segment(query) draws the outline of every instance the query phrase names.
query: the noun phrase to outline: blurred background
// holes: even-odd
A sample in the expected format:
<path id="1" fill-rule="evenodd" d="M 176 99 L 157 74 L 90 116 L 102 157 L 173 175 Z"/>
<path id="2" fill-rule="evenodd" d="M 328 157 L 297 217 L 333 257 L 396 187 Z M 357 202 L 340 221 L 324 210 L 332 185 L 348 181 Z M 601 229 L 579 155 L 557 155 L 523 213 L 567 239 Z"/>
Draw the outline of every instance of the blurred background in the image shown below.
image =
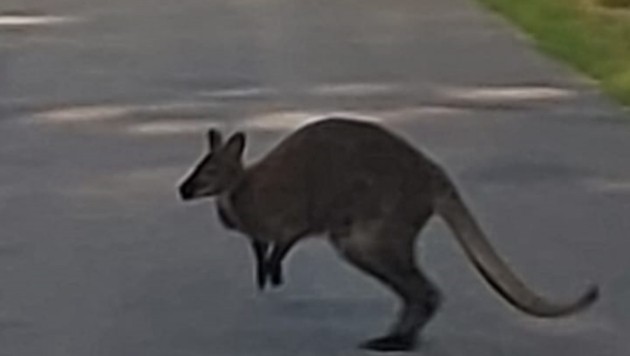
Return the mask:
<path id="1" fill-rule="evenodd" d="M 327 115 L 342 115 L 381 123 L 436 158 L 452 174 L 494 244 L 533 288 L 555 299 L 571 299 L 593 281 L 602 287 L 602 300 L 583 315 L 556 321 L 538 321 L 512 311 L 478 279 L 450 234 L 438 220 L 430 224 L 417 245 L 424 267 L 446 293 L 446 306 L 427 329 L 419 352 L 428 355 L 626 355 L 628 348 L 630 263 L 627 257 L 630 197 L 630 134 L 623 94 L 604 95 L 597 83 L 571 66 L 592 74 L 579 63 L 566 64 L 539 52 L 540 48 L 563 59 L 564 55 L 523 33 L 500 16 L 472 0 L 303 0 L 109 0 L 3 0 L 0 4 L 0 356 L 131 355 L 360 355 L 354 345 L 383 331 L 395 312 L 394 299 L 379 285 L 343 263 L 323 240 L 306 241 L 289 258 L 284 289 L 262 295 L 255 291 L 247 240 L 220 227 L 210 202 L 189 205 L 178 202 L 174 187 L 204 150 L 204 131 L 213 126 L 228 133 L 243 129 L 248 135 L 247 162 L 255 161 L 294 128 Z M 566 48 L 579 49 L 579 42 L 559 40 Z M 487 1 L 500 12 L 508 1 Z M 529 29 L 528 25 L 508 11 L 508 17 Z M 559 23 L 572 12 L 555 13 Z"/>

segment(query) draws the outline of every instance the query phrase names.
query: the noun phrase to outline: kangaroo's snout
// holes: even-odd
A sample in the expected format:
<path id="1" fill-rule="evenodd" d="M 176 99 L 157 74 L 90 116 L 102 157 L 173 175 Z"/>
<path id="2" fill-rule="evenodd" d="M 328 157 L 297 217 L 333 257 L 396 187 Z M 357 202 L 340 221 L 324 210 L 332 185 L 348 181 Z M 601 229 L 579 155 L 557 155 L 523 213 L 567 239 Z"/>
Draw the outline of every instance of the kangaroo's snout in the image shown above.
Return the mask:
<path id="1" fill-rule="evenodd" d="M 210 197 L 216 195 L 219 191 L 216 184 L 210 184 L 207 182 L 202 181 L 198 179 L 191 179 L 189 178 L 182 183 L 179 188 L 179 193 L 180 197 L 183 201 L 187 201 L 199 199 L 206 197 Z"/>
<path id="2" fill-rule="evenodd" d="M 179 190 L 178 188 L 180 197 L 183 201 L 187 201 L 191 200 L 195 198 L 195 190 L 193 186 L 187 182 L 181 185 L 180 184 Z"/>

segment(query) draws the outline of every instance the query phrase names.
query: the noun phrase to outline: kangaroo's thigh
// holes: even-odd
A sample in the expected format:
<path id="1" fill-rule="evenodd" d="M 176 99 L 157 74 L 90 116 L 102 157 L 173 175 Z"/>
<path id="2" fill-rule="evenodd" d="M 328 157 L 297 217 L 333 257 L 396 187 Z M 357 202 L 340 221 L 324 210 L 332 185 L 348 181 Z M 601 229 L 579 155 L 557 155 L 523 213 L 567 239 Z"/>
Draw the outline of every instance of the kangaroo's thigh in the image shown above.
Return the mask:
<path id="1" fill-rule="evenodd" d="M 399 315 L 387 336 L 368 341 L 363 347 L 378 350 L 399 350 L 408 349 L 413 346 L 418 331 L 427 323 L 438 307 L 440 298 L 438 291 L 416 266 L 414 255 L 414 239 L 417 229 L 412 226 L 391 225 L 386 227 L 381 223 L 376 222 L 367 224 L 355 225 L 341 234 L 331 234 L 332 243 L 344 259 L 362 271 L 375 278 L 391 289 L 401 300 L 403 304 Z"/>
<path id="2" fill-rule="evenodd" d="M 331 240 L 333 245 L 343 258 L 364 272 L 379 280 L 393 290 L 406 303 L 415 303 L 424 298 L 434 287 L 418 268 L 415 259 L 415 234 L 419 231 L 412 226 L 402 226 L 395 224 L 385 226 L 381 223 L 376 222 L 352 226 L 341 234 L 331 233 Z"/>

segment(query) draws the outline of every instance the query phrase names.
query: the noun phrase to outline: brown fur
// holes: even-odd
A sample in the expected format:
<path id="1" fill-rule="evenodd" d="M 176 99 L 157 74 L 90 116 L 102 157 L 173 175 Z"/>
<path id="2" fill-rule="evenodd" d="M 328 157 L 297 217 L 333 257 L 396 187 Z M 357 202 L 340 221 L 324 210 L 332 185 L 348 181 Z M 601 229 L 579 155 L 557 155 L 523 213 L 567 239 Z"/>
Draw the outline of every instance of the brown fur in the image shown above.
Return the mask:
<path id="1" fill-rule="evenodd" d="M 309 235 L 325 233 L 343 258 L 361 270 L 379 280 L 399 296 L 403 305 L 399 318 L 386 336 L 368 341 L 363 347 L 375 350 L 407 350 L 412 348 L 418 333 L 436 311 L 440 303 L 440 293 L 417 267 L 414 254 L 414 244 L 419 231 L 434 214 L 441 216 L 451 228 L 474 265 L 490 285 L 511 304 L 523 311 L 536 316 L 551 317 L 573 313 L 591 304 L 597 298 L 597 289 L 593 288 L 573 303 L 558 304 L 547 301 L 529 290 L 517 276 L 513 274 L 487 241 L 481 229 L 462 201 L 451 181 L 439 166 L 402 139 L 377 125 L 353 120 L 332 118 L 304 126 L 285 139 L 264 158 L 249 167 L 244 167 L 241 158 L 245 144 L 245 135 L 238 133 L 223 144 L 220 133 L 211 129 L 209 133 L 210 153 L 202 160 L 179 188 L 185 200 L 218 195 L 217 203 L 221 217 L 227 227 L 239 230 L 251 239 L 257 262 L 257 280 L 260 288 L 264 288 L 269 278 L 274 287 L 282 283 L 281 261 L 297 241 Z"/>

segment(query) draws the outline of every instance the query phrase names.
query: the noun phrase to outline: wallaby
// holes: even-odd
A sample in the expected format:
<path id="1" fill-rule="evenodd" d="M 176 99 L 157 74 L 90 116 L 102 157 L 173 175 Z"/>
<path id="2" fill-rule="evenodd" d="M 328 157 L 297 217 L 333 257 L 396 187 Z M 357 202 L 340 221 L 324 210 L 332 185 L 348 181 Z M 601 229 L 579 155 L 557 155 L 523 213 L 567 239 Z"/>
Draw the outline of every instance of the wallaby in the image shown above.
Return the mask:
<path id="1" fill-rule="evenodd" d="M 209 152 L 195 167 L 179 188 L 183 200 L 215 196 L 220 217 L 227 227 L 241 232 L 250 237 L 257 263 L 257 280 L 259 288 L 264 288 L 268 278 L 274 287 L 282 283 L 281 261 L 297 241 L 309 235 L 326 234 L 342 257 L 362 271 L 376 278 L 399 296 L 402 302 L 402 310 L 387 336 L 372 339 L 362 344 L 363 348 L 381 351 L 400 351 L 413 349 L 419 332 L 439 308 L 441 299 L 440 292 L 417 266 L 414 254 L 414 242 L 420 230 L 435 213 L 444 219 L 476 268 L 489 284 L 512 305 L 526 313 L 540 317 L 557 317 L 583 310 L 597 299 L 598 289 L 594 286 L 574 302 L 563 304 L 550 302 L 533 292 L 514 274 L 489 243 L 477 222 L 463 202 L 454 185 L 442 168 L 401 138 L 375 124 L 343 118 L 329 118 L 303 126 L 276 146 L 266 157 L 246 168 L 241 161 L 246 141 L 244 133 L 236 133 L 224 144 L 220 133 L 214 129 L 208 132 Z"/>

